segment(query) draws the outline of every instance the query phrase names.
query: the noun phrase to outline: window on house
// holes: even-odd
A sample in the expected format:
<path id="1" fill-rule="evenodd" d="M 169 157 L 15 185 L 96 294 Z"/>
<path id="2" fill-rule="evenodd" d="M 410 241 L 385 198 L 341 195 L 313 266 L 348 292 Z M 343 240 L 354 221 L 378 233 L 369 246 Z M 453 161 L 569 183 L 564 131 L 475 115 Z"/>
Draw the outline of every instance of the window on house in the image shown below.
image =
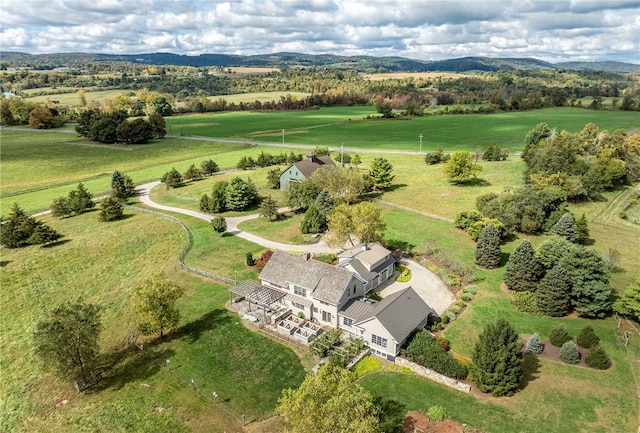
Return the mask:
<path id="1" fill-rule="evenodd" d="M 322 320 L 326 322 L 331 322 L 331 313 L 326 311 L 322 311 Z"/>
<path id="2" fill-rule="evenodd" d="M 313 307 L 313 311 L 316 313 L 318 313 L 318 308 L 317 307 Z"/>
<path id="3" fill-rule="evenodd" d="M 306 289 L 303 288 L 298 286 L 294 286 L 294 294 L 304 297 L 306 297 Z"/>
<path id="4" fill-rule="evenodd" d="M 372 334 L 371 340 L 373 344 L 375 344 L 382 347 L 387 347 L 387 339 L 380 337 L 374 334 Z"/>
<path id="5" fill-rule="evenodd" d="M 351 326 L 353 324 L 353 320 L 350 318 L 344 317 L 343 320 L 343 324 L 346 326 Z"/>

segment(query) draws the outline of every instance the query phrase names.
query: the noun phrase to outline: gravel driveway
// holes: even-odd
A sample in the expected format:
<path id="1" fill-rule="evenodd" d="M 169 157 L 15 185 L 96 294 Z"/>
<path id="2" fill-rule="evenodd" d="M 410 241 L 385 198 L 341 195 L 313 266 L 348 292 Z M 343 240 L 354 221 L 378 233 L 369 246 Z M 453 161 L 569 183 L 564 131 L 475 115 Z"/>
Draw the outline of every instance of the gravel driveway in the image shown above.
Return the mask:
<path id="1" fill-rule="evenodd" d="M 446 284 L 432 272 L 415 261 L 402 258 L 400 263 L 410 269 L 411 273 L 411 279 L 407 282 L 399 282 L 388 280 L 388 284 L 379 292 L 383 297 L 401 290 L 409 286 L 413 288 L 429 306 L 435 310 L 440 317 L 455 300 L 455 296 L 451 292 Z"/>

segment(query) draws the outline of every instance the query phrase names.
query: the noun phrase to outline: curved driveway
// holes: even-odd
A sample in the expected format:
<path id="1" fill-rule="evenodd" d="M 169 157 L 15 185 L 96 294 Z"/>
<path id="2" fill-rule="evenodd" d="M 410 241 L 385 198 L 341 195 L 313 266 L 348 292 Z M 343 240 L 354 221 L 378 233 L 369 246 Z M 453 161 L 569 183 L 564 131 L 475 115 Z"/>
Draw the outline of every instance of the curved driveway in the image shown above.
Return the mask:
<path id="1" fill-rule="evenodd" d="M 314 244 L 299 245 L 280 243 L 263 238 L 254 234 L 245 232 L 239 229 L 238 225 L 242 222 L 253 219 L 259 218 L 259 214 L 254 214 L 243 216 L 226 218 L 227 228 L 227 232 L 234 235 L 267 248 L 295 252 L 330 253 L 334 253 L 338 251 L 327 246 L 322 240 Z M 205 221 L 210 222 L 213 216 L 202 212 L 186 209 L 168 206 L 159 204 L 151 200 L 149 193 L 152 189 L 160 184 L 160 180 L 141 185 L 136 189 L 139 194 L 140 201 L 147 206 L 162 210 L 191 216 Z"/>

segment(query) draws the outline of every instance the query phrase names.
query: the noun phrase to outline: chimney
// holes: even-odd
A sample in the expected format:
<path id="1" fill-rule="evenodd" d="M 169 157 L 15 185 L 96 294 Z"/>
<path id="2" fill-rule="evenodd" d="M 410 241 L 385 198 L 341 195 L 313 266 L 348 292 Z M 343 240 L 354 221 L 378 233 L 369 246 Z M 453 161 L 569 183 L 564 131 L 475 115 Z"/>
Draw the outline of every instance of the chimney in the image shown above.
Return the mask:
<path id="1" fill-rule="evenodd" d="M 362 251 L 366 251 L 368 250 L 368 246 L 366 242 L 364 244 L 363 242 L 361 247 Z"/>
<path id="2" fill-rule="evenodd" d="M 309 161 L 314 162 L 316 161 L 316 156 L 315 152 L 311 151 L 306 153 L 306 156 Z"/>
<path id="3" fill-rule="evenodd" d="M 310 252 L 307 252 L 303 253 L 303 260 L 305 261 L 309 261 L 311 257 L 311 253 Z"/>

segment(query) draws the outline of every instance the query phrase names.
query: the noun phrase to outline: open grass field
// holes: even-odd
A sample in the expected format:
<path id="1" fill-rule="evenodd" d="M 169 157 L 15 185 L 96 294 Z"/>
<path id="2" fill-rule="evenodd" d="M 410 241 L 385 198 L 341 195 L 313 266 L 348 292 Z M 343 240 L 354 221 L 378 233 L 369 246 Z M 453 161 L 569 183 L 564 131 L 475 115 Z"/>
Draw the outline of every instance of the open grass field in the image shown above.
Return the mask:
<path id="1" fill-rule="evenodd" d="M 95 211 L 72 219 L 46 221 L 65 235 L 65 243 L 49 248 L 31 247 L 18 250 L 2 249 L 2 299 L 3 315 L 0 339 L 2 374 L 0 390 L 3 396 L 0 423 L 4 431 L 240 431 L 239 414 L 246 413 L 249 420 L 268 416 L 274 408 L 281 389 L 299 384 L 304 374 L 299 358 L 289 349 L 245 328 L 238 317 L 222 307 L 228 296 L 227 288 L 175 271 L 176 257 L 187 240 L 176 224 L 157 217 L 135 213 L 120 222 L 98 223 Z M 40 317 L 60 301 L 78 297 L 104 305 L 101 347 L 109 354 L 109 367 L 98 389 L 78 395 L 70 383 L 60 382 L 45 372 L 33 354 L 30 335 Z M 164 271 L 187 290 L 179 304 L 182 314 L 181 324 L 166 342 L 144 344 L 146 355 L 125 350 L 124 340 L 135 320 L 128 311 L 129 290 L 154 273 Z M 187 259 L 187 263 L 210 271 L 242 278 L 255 277 L 255 269 L 244 266 L 242 258 L 247 249 L 260 249 L 237 238 L 223 239 L 203 223 L 193 225 L 194 247 Z M 211 401 L 198 396 L 188 383 L 192 377 L 205 397 L 217 392 L 227 411 L 213 408 Z M 159 366 L 170 358 L 173 375 Z"/>
<path id="2" fill-rule="evenodd" d="M 48 100 L 52 101 L 53 100 L 59 101 L 59 104 L 65 106 L 74 106 L 79 105 L 79 98 L 75 91 L 80 89 L 70 88 L 65 88 L 65 90 L 69 90 L 69 93 L 65 93 L 46 95 L 40 95 L 29 97 L 27 99 L 34 102 L 45 102 Z M 117 96 L 131 92 L 136 92 L 136 90 L 120 89 L 113 89 L 109 90 L 90 90 L 86 91 L 85 96 L 88 103 L 93 102 L 104 103 L 105 101 L 115 99 Z M 32 93 L 45 90 L 48 88 L 32 89 Z"/>
<path id="3" fill-rule="evenodd" d="M 312 111 L 263 113 L 259 112 L 240 112 L 194 115 L 167 118 L 167 127 L 186 135 L 235 138 L 282 143 L 282 129 L 285 129 L 285 143 L 337 147 L 360 148 L 419 151 L 419 134 L 423 135 L 423 151 L 433 150 L 440 144 L 445 151 L 485 149 L 490 145 L 507 148 L 511 151 L 522 150 L 524 137 L 537 123 L 546 122 L 550 127 L 577 132 L 588 122 L 594 122 L 602 129 L 614 130 L 620 128 L 627 129 L 640 127 L 640 120 L 635 112 L 600 111 L 572 108 L 554 108 L 512 113 L 430 116 L 405 120 L 397 119 L 385 120 L 379 119 L 363 120 L 367 115 L 378 117 L 373 107 L 334 107 Z"/>
<path id="4" fill-rule="evenodd" d="M 238 94 L 222 95 L 211 96 L 207 99 L 213 100 L 224 99 L 230 103 L 236 103 L 245 102 L 245 103 L 258 101 L 262 102 L 279 101 L 281 97 L 285 97 L 290 96 L 295 99 L 303 99 L 310 95 L 310 93 L 304 92 L 297 92 L 262 92 Z"/>

